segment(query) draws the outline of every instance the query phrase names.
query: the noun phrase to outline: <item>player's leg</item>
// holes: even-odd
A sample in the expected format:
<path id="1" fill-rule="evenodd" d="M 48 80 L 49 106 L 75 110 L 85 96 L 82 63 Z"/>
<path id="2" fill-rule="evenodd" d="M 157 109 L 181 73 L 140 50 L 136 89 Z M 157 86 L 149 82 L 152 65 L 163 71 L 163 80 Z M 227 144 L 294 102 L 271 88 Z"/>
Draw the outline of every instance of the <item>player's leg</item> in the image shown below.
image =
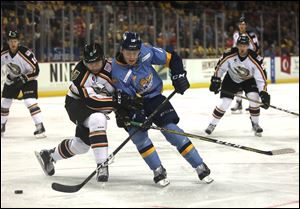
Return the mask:
<path id="1" fill-rule="evenodd" d="M 34 132 L 35 137 L 38 138 L 42 138 L 46 137 L 45 133 L 45 129 L 43 124 L 43 120 L 40 107 L 39 108 L 37 98 L 38 98 L 37 87 L 37 82 L 36 80 L 32 80 L 23 85 L 22 88 L 24 103 L 28 109 L 35 124 L 36 128 L 36 129 Z"/>
<path id="2" fill-rule="evenodd" d="M 1 108 L 1 138 L 4 134 L 6 129 L 6 123 L 8 118 L 9 112 L 13 99 L 17 97 L 20 91 L 20 89 L 15 87 L 15 85 L 7 85 L 5 82 L 2 93 Z"/>
<path id="3" fill-rule="evenodd" d="M 106 133 L 107 125 L 107 121 L 106 116 L 102 113 L 98 112 L 90 115 L 83 123 L 85 127 L 89 128 L 89 137 L 90 145 L 94 153 L 95 160 L 97 165 L 97 167 L 102 163 L 108 158 L 108 142 Z M 97 177 L 97 181 L 100 182 L 104 182 L 108 181 L 109 174 L 108 169 L 108 165 L 104 165 L 98 170 Z"/>
<path id="4" fill-rule="evenodd" d="M 250 118 L 252 126 L 252 130 L 253 130 L 256 136 L 262 136 L 263 129 L 261 128 L 259 124 L 260 108 L 259 104 L 250 101 L 249 104 L 249 108 Z M 258 93 L 258 89 L 257 89 L 255 80 L 254 79 L 250 79 L 248 80 L 243 82 L 242 84 L 248 98 L 252 100 L 259 101 L 260 101 L 260 97 Z"/>
<path id="5" fill-rule="evenodd" d="M 172 145 L 176 147 L 178 151 L 197 172 L 200 179 L 209 180 L 208 176 L 210 173 L 210 171 L 203 161 L 198 152 L 190 140 L 186 137 L 179 135 L 163 132 L 162 133 L 165 137 Z M 184 132 L 176 124 L 179 122 L 179 118 L 175 110 L 169 101 L 156 116 L 153 121 L 157 126 L 172 130 L 177 130 L 175 131 Z M 145 102 L 145 110 L 147 115 L 151 114 L 154 110 L 160 103 L 166 99 L 163 95 L 159 95 Z M 206 168 L 205 170 L 201 170 L 200 167 Z M 212 182 L 212 179 L 206 182 L 208 183 Z"/>
<path id="6" fill-rule="evenodd" d="M 148 136 L 148 132 L 147 131 L 143 131 L 141 130 L 134 134 L 132 138 L 133 143 L 135 144 L 138 151 L 151 170 L 152 170 L 154 174 L 154 179 L 153 177 L 154 182 L 160 184 L 160 185 L 165 186 L 169 184 L 169 180 L 167 178 L 167 173 L 165 169 L 162 165 L 160 159 L 156 150 L 151 140 Z M 128 128 L 128 133 L 131 134 L 136 131 L 136 128 L 132 127 Z"/>
<path id="7" fill-rule="evenodd" d="M 231 108 L 231 110 L 233 114 L 237 114 L 242 113 L 242 98 L 240 97 L 235 97 L 235 102 L 236 100 L 234 107 Z M 238 91 L 237 94 L 239 95 L 243 95 L 243 91 Z"/>
<path id="8" fill-rule="evenodd" d="M 236 83 L 232 80 L 228 74 L 226 74 L 222 83 L 220 98 L 221 98 L 219 103 L 215 108 L 212 115 L 213 116 L 211 121 L 209 125 L 206 129 L 205 131 L 207 134 L 211 134 L 214 130 L 216 126 L 220 120 L 224 115 L 226 111 L 230 106 L 231 103 L 233 99 L 233 96 L 229 94 L 222 92 L 222 90 L 229 92 L 235 93 L 239 90 L 240 86 L 240 85 Z"/>

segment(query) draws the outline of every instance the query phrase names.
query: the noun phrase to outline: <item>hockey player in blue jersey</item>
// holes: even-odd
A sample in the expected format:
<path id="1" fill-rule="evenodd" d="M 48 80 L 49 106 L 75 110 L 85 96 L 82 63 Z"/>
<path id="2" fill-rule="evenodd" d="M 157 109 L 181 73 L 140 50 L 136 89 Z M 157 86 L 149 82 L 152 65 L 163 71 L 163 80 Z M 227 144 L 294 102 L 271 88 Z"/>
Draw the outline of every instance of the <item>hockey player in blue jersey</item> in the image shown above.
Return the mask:
<path id="1" fill-rule="evenodd" d="M 112 79 L 120 100 L 124 102 L 116 112 L 117 123 L 119 127 L 124 127 L 129 134 L 135 131 L 136 127 L 126 125 L 130 121 L 144 122 L 145 118 L 151 114 L 165 99 L 166 97 L 161 94 L 163 86 L 162 81 L 152 65 L 164 65 L 170 68 L 172 83 L 177 93 L 183 94 L 190 86 L 186 76 L 186 72 L 183 67 L 182 59 L 174 52 L 168 52 L 162 49 L 142 44 L 139 35 L 133 32 L 124 32 L 120 50 L 112 62 Z M 169 184 L 166 171 L 162 165 L 157 152 L 148 135 L 147 127 L 143 128 L 132 137 L 132 140 L 141 155 L 150 168 L 154 173 L 154 182 L 164 186 Z M 207 166 L 190 140 L 186 137 L 178 135 L 162 132 L 168 142 L 175 146 L 180 153 L 197 172 L 199 178 L 207 183 L 211 183 L 213 179 L 209 177 L 210 170 Z M 156 115 L 152 121 L 157 126 L 182 132 L 182 130 L 177 125 L 179 118 L 176 112 L 169 101 Z"/>

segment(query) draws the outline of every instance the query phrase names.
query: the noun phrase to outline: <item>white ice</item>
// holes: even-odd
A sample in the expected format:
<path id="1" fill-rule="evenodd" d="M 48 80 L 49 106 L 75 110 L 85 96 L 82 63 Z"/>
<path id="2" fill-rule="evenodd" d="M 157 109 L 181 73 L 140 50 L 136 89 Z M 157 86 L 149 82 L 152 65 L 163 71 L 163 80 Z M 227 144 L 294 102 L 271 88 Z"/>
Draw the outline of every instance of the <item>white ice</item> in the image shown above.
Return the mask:
<path id="1" fill-rule="evenodd" d="M 81 183 L 95 168 L 95 164 L 92 151 L 84 155 L 76 156 L 70 159 L 57 162 L 55 175 L 51 177 L 45 176 L 34 155 L 34 151 L 57 146 L 61 141 L 74 135 L 75 125 L 70 122 L 64 107 L 64 97 L 40 98 L 39 103 L 43 116 L 48 138 L 44 139 L 37 139 L 33 137 L 34 126 L 29 114 L 22 101 L 14 101 L 10 113 L 6 129 L 5 137 L 1 139 L 1 207 L 147 207 L 152 208 L 165 207 L 260 207 L 269 208 L 290 207 L 299 208 L 299 117 L 275 109 L 261 110 L 260 124 L 264 130 L 262 138 L 255 137 L 252 131 L 248 113 L 233 116 L 229 110 L 217 126 L 213 134 L 209 137 L 229 142 L 264 150 L 271 150 L 285 148 L 294 148 L 297 153 L 273 156 L 265 155 L 194 139 L 192 141 L 211 170 L 211 177 L 216 180 L 211 184 L 201 183 L 193 169 L 164 138 L 160 132 L 152 129 L 149 133 L 151 138 L 168 173 L 168 177 L 171 183 L 167 188 L 160 188 L 153 183 L 153 174 L 144 162 L 131 141 L 118 153 L 110 167 L 110 179 L 105 185 L 97 183 L 94 178 L 77 193 L 70 194 L 57 192 L 51 189 L 52 181 L 71 185 Z M 215 95 L 206 89 L 190 89 L 183 95 L 176 94 L 171 100 L 181 118 L 179 126 L 189 133 L 204 135 L 204 130 L 207 126 L 211 118 L 212 112 L 219 99 L 219 95 Z M 271 104 L 292 111 L 299 113 L 299 83 L 294 84 L 276 84 L 268 86 L 271 96 Z M 127 132 L 116 127 L 114 115 L 112 112 L 108 126 L 109 152 L 117 148 L 127 136 Z M 14 194 L 14 190 L 23 190 L 23 194 Z M 248 101 L 243 101 L 244 108 L 248 105 Z M 165 91 L 164 95 L 169 95 L 171 91 Z"/>

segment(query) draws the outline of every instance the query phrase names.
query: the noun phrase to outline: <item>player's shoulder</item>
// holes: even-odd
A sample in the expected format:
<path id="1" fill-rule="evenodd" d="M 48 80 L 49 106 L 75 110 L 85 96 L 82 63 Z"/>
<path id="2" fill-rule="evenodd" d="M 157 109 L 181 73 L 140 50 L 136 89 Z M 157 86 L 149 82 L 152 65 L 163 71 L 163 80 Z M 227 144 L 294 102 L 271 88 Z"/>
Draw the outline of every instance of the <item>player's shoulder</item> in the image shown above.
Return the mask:
<path id="1" fill-rule="evenodd" d="M 223 58 L 224 58 L 235 55 L 239 52 L 238 51 L 237 47 L 233 47 L 227 50 L 223 53 Z"/>
<path id="2" fill-rule="evenodd" d="M 33 54 L 33 53 L 28 47 L 21 45 L 20 45 L 18 49 L 18 53 L 19 52 L 27 57 L 31 57 L 29 56 Z"/>
<path id="3" fill-rule="evenodd" d="M 248 49 L 248 56 L 250 57 L 256 62 L 260 64 L 264 63 L 263 62 L 263 57 L 258 54 L 254 51 L 250 49 Z"/>
<path id="4" fill-rule="evenodd" d="M 252 38 L 254 38 L 256 35 L 257 34 L 253 31 L 248 30 L 248 31 L 245 32 Z"/>
<path id="5" fill-rule="evenodd" d="M 9 52 L 9 46 L 8 45 L 4 45 L 2 49 L 1 50 L 1 56 Z"/>
<path id="6" fill-rule="evenodd" d="M 76 84 L 80 84 L 83 79 L 84 79 L 86 74 L 88 70 L 84 64 L 82 59 L 81 61 L 78 62 L 74 68 L 71 73 L 71 78 L 72 82 Z"/>

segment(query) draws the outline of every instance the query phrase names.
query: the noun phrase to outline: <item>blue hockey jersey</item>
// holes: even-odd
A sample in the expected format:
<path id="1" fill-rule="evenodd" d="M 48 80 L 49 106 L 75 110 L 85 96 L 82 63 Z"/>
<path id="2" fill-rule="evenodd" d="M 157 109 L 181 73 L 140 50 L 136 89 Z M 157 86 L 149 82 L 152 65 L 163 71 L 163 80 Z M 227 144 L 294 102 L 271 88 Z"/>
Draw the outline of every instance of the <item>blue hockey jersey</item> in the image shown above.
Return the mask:
<path id="1" fill-rule="evenodd" d="M 142 45 L 140 52 L 137 63 L 133 66 L 122 62 L 122 58 L 120 59 L 121 54 L 112 60 L 112 66 L 112 72 L 111 72 L 113 83 L 116 89 L 121 90 L 126 93 L 133 96 L 139 95 L 145 98 L 152 98 L 162 93 L 163 84 L 161 79 L 158 74 L 152 66 L 153 65 L 166 65 L 168 68 L 171 57 L 171 54 L 160 48 L 150 46 Z"/>

